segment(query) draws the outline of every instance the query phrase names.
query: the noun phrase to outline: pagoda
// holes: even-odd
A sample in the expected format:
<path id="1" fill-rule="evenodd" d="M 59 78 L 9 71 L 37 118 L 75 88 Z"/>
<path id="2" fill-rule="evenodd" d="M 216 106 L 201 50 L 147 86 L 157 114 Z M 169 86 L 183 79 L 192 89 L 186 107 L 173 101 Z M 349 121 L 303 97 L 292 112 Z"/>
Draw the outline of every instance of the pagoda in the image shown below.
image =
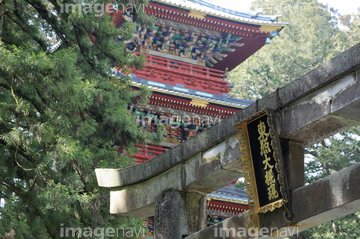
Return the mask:
<path id="1" fill-rule="evenodd" d="M 133 156 L 139 164 L 156 156 L 194 136 L 253 103 L 253 101 L 230 98 L 228 94 L 233 86 L 227 79 L 227 72 L 230 71 L 266 44 L 284 28 L 287 24 L 279 22 L 277 16 L 266 16 L 255 13 L 247 13 L 230 10 L 213 5 L 208 2 L 200 0 L 184 1 L 166 1 L 154 0 L 144 7 L 145 14 L 154 18 L 154 24 L 150 26 L 138 24 L 132 38 L 125 40 L 120 39 L 128 50 L 136 54 L 142 54 L 146 56 L 146 67 L 140 70 L 131 69 L 132 85 L 135 91 L 142 85 L 146 85 L 153 91 L 147 104 L 139 103 L 127 106 L 141 126 L 149 132 L 156 132 L 159 124 L 163 124 L 167 132 L 162 143 L 158 146 L 148 142 L 146 146 L 138 145 L 140 151 Z M 208 195 L 208 225 L 244 211 L 248 209 L 246 193 L 236 188 L 232 184 Z M 118 10 L 113 13 L 114 24 L 118 27 L 129 21 L 136 23 L 136 13 L 133 8 L 122 11 Z M 153 226 L 152 218 L 146 220 L 150 237 Z M 113 68 L 113 74 L 121 75 L 117 68 Z"/>

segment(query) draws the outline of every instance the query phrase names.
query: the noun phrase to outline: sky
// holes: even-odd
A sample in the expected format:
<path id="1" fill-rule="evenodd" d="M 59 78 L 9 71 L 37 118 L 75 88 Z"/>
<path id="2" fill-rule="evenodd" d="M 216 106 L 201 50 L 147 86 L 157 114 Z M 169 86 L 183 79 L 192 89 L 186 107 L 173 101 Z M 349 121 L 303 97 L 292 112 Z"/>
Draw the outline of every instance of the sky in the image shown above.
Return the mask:
<path id="1" fill-rule="evenodd" d="M 360 1 L 358 0 L 317 0 L 323 4 L 327 4 L 335 9 L 338 9 L 339 13 L 339 14 L 343 15 L 347 14 L 356 13 L 358 8 L 360 7 Z M 208 0 L 210 3 L 221 6 L 227 8 L 244 12 L 248 11 L 250 9 L 251 3 L 254 0 Z"/>

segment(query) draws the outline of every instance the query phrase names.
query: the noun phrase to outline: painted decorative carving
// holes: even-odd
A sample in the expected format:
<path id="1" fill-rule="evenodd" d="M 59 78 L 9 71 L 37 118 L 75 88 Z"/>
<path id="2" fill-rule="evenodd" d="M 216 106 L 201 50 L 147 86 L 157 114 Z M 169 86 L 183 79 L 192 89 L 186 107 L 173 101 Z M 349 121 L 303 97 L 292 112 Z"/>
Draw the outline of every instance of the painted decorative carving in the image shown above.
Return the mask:
<path id="1" fill-rule="evenodd" d="M 141 52 L 146 52 L 146 50 L 153 50 L 165 53 L 195 60 L 202 66 L 212 67 L 216 64 L 224 59 L 228 55 L 221 52 L 233 52 L 237 49 L 231 47 L 238 47 L 243 46 L 243 43 L 236 42 L 242 39 L 241 38 L 227 34 L 216 36 L 209 32 L 207 34 L 189 30 L 187 29 L 183 29 L 179 26 L 168 21 L 168 24 L 158 23 L 152 27 L 138 26 L 131 40 L 124 41 L 126 48 L 132 51 Z"/>

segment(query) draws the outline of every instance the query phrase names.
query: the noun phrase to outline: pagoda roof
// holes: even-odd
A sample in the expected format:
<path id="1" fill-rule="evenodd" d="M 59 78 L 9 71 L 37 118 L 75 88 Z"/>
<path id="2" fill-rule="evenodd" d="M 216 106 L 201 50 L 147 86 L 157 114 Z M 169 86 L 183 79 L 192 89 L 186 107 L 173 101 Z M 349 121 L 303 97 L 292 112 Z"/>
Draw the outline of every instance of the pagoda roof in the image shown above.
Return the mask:
<path id="1" fill-rule="evenodd" d="M 245 108 L 255 102 L 254 101 L 248 100 L 237 99 L 229 97 L 227 94 L 220 95 L 212 94 L 208 93 L 185 88 L 181 86 L 175 86 L 163 83 L 156 82 L 144 79 L 137 78 L 136 76 L 132 76 L 133 86 L 139 87 L 143 84 L 147 85 L 152 91 L 160 92 L 166 94 L 179 96 L 185 98 L 193 99 L 211 103 L 219 105 L 223 105 L 240 109 Z"/>
<path id="2" fill-rule="evenodd" d="M 268 16 L 249 13 L 238 12 L 213 5 L 202 0 L 187 1 L 184 6 L 173 0 L 164 1 L 162 0 L 152 0 L 144 9 L 146 14 L 155 17 L 155 21 L 153 26 L 138 25 L 131 39 L 123 41 L 126 48 L 134 52 L 138 52 L 161 56 L 165 58 L 172 59 L 223 71 L 229 71 L 233 69 L 262 47 L 268 40 L 277 35 L 288 23 L 282 23 L 277 21 L 277 16 Z M 116 11 L 114 15 L 114 22 L 118 27 L 125 21 L 133 21 L 132 13 L 123 13 Z"/>
<path id="3" fill-rule="evenodd" d="M 260 15 L 254 11 L 246 12 L 242 12 L 222 7 L 203 0 L 186 0 L 182 1 L 176 0 L 153 0 L 150 2 L 155 2 L 176 7 L 183 10 L 195 11 L 207 15 L 239 22 L 263 25 L 272 25 L 283 26 L 288 24 L 286 23 L 277 22 L 279 15 Z"/>
<path id="4" fill-rule="evenodd" d="M 246 191 L 241 189 L 236 188 L 235 185 L 231 184 L 228 186 L 226 186 L 222 188 L 207 195 L 207 198 L 213 200 L 224 201 L 236 203 L 241 204 L 248 204 L 248 197 Z"/>

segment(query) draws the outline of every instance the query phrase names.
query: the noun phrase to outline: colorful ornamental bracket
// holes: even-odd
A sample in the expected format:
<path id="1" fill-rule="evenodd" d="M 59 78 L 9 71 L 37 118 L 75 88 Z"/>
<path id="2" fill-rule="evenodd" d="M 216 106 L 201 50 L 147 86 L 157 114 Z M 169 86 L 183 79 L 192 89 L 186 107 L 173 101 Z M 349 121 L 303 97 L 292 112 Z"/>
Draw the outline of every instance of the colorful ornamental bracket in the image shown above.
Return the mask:
<path id="1" fill-rule="evenodd" d="M 289 222 L 293 221 L 294 216 L 291 207 L 289 199 L 289 191 L 287 185 L 287 179 L 283 161 L 280 143 L 277 133 L 273 110 L 269 109 L 264 110 L 235 125 L 238 132 L 238 138 L 240 145 L 240 150 L 242 154 L 243 169 L 246 176 L 245 181 L 247 188 L 247 192 L 249 199 L 249 211 L 250 217 L 255 225 L 250 225 L 259 229 L 259 221 L 258 214 L 274 210 L 283 206 L 285 207 L 284 218 Z"/>
<path id="2" fill-rule="evenodd" d="M 188 29 L 184 29 L 185 25 L 177 25 L 169 20 L 164 23 L 157 23 L 153 26 L 149 27 L 138 25 L 132 39 L 124 41 L 125 47 L 131 51 L 147 53 L 151 50 L 183 58 L 194 60 L 199 65 L 211 67 L 228 56 L 226 53 L 235 51 L 235 47 L 240 47 L 245 44 L 237 42 L 243 38 L 238 36 L 233 36 L 229 33 L 217 34 L 211 31 L 206 31 L 206 33 L 200 33 L 201 29 L 190 30 Z M 130 18 L 131 21 L 134 18 Z"/>

